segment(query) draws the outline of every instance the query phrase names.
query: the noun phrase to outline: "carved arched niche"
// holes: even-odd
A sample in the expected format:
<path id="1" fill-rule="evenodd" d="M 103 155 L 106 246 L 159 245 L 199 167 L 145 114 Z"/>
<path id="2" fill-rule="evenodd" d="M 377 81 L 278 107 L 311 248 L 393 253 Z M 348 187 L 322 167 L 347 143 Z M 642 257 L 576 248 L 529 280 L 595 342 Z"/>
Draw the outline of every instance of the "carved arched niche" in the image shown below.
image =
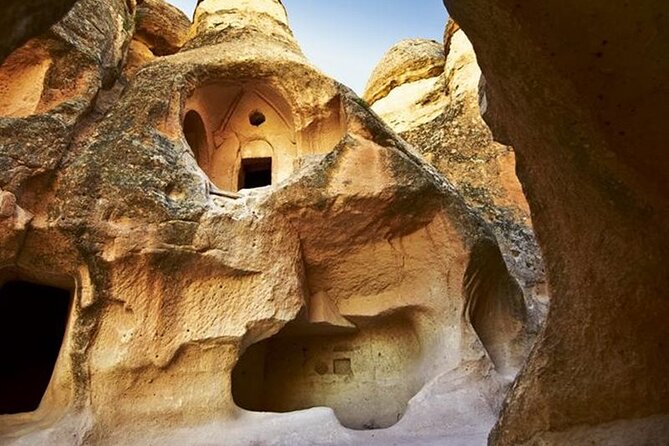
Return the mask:
<path id="1" fill-rule="evenodd" d="M 291 109 L 287 102 L 271 88 L 259 83 L 234 84 L 230 83 L 217 83 L 201 87 L 187 100 L 184 112 L 184 134 L 202 170 L 207 174 L 214 185 L 223 190 L 235 191 L 274 184 L 288 177 L 292 173 L 294 160 L 299 156 Z"/>
<path id="2" fill-rule="evenodd" d="M 184 135 L 201 169 L 206 173 L 213 184 L 220 189 L 233 192 L 276 184 L 288 178 L 305 155 L 328 153 L 345 134 L 345 121 L 340 100 L 336 97 L 322 109 L 314 110 L 314 115 L 302 119 L 306 124 L 302 130 L 296 129 L 292 106 L 276 88 L 263 81 L 222 81 L 201 86 L 186 100 L 183 112 Z"/>

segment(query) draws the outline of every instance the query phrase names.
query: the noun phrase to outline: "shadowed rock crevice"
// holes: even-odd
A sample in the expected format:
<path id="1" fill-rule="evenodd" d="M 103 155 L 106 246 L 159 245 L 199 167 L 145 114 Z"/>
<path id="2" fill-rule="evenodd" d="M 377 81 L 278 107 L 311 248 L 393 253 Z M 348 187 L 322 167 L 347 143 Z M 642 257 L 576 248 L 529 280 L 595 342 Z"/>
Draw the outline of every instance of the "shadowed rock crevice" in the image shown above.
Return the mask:
<path id="1" fill-rule="evenodd" d="M 186 113 L 183 124 L 183 132 L 187 142 L 195 157 L 199 164 L 204 163 L 208 156 L 208 141 L 206 128 L 199 113 L 195 110 L 191 110 Z"/>
<path id="2" fill-rule="evenodd" d="M 0 65 L 12 51 L 30 39 L 43 33 L 60 20 L 70 10 L 77 0 L 5 0 L 3 4 L 3 12 L 0 18 Z"/>
<path id="3" fill-rule="evenodd" d="M 496 245 L 488 241 L 483 241 L 474 246 L 465 274 L 464 285 L 467 302 L 467 316 L 473 327 L 498 370 L 503 374 L 513 376 L 517 373 L 525 359 L 529 343 L 524 332 L 527 321 L 527 312 L 522 292 L 516 281 L 510 276 L 499 249 Z"/>

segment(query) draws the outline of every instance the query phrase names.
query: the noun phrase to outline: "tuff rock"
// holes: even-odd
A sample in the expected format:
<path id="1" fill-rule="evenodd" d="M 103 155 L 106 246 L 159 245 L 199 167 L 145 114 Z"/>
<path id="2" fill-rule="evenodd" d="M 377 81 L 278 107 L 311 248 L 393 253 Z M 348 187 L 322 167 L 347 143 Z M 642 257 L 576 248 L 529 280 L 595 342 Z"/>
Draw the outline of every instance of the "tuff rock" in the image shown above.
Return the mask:
<path id="1" fill-rule="evenodd" d="M 511 273 L 524 288 L 532 317 L 532 330 L 536 332 L 540 327 L 548 308 L 545 278 L 540 251 L 533 231 L 529 207 L 515 172 L 516 163 L 513 149 L 496 142 L 481 116 L 479 108 L 479 85 L 482 80 L 474 51 L 467 37 L 454 21 L 450 21 L 446 27 L 444 43 L 418 39 L 401 41 L 388 51 L 373 72 L 363 97 L 380 117 L 405 140 L 409 143 L 451 183 L 469 206 L 491 225 Z"/>
<path id="2" fill-rule="evenodd" d="M 666 254 L 669 250 L 669 190 L 667 181 L 669 128 L 664 123 L 669 107 L 669 59 L 663 56 L 669 49 L 668 17 L 661 2 L 651 1 L 613 3 L 601 0 L 582 2 L 520 2 L 509 0 L 445 0 L 448 10 L 471 39 L 485 78 L 481 110 L 497 139 L 515 148 L 518 174 L 531 208 L 533 225 L 544 256 L 551 306 L 544 328 L 529 359 L 506 400 L 502 414 L 490 438 L 490 445 L 584 444 L 657 445 L 668 443 L 669 433 L 669 346 L 667 342 L 669 309 Z"/>
<path id="3" fill-rule="evenodd" d="M 508 271 L 492 230 L 443 177 L 390 129 L 352 91 L 321 73 L 306 60 L 289 28 L 285 9 L 278 0 L 201 1 L 187 40 L 154 30 L 172 12 L 155 1 L 136 6 L 124 1 L 80 0 L 60 23 L 15 51 L 0 68 L 3 92 L 0 125 L 0 252 L 4 330 L 16 336 L 11 377 L 1 380 L 0 442 L 5 445 L 40 444 L 120 445 L 173 444 L 352 444 L 425 443 L 481 444 L 494 423 L 501 400 L 526 352 L 528 314 L 522 289 Z M 62 340 L 48 356 L 34 355 L 22 362 L 21 348 L 40 341 L 40 336 Z M 141 42 L 149 51 L 146 59 L 130 57 Z M 153 42 L 175 42 L 165 56 Z"/>
<path id="4" fill-rule="evenodd" d="M 162 1 L 92 0 L 9 2 L 4 6 L 0 74 L 0 377 L 0 445 L 414 445 L 665 445 L 669 438 L 668 279 L 667 127 L 662 124 L 669 107 L 666 16 L 656 0 L 631 3 L 486 0 L 445 0 L 461 29 L 451 21 L 442 44 L 414 39 L 395 46 L 372 75 L 364 100 L 314 67 L 301 52 L 280 0 L 200 0 L 192 22 Z"/>

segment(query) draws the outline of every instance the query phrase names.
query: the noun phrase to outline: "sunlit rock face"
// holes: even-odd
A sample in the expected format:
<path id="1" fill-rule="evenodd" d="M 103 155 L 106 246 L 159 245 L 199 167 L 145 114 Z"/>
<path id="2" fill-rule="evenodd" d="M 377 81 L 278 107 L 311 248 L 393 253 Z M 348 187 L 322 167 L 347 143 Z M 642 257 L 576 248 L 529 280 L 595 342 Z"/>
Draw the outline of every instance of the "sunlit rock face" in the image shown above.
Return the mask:
<path id="1" fill-rule="evenodd" d="M 454 22 L 450 21 L 446 29 L 444 43 L 428 40 L 405 40 L 398 43 L 387 52 L 370 77 L 364 96 L 375 112 L 395 131 L 408 142 L 454 186 L 471 208 L 490 224 L 500 245 L 505 260 L 512 274 L 524 288 L 530 309 L 532 330 L 536 332 L 545 316 L 548 305 L 542 259 L 533 231 L 528 205 L 515 172 L 515 156 L 512 148 L 495 142 L 489 129 L 481 117 L 479 106 L 479 89 L 481 74 L 473 48 L 465 35 Z"/>
<path id="2" fill-rule="evenodd" d="M 389 49 L 372 73 L 365 90 L 363 97 L 373 108 L 396 132 L 401 133 L 432 120 L 440 113 L 445 105 L 445 98 L 440 89 L 443 84 L 442 76 L 445 68 L 445 57 L 443 44 L 435 41 L 422 39 L 411 39 L 402 41 Z"/>
<path id="3" fill-rule="evenodd" d="M 669 208 L 667 173 L 669 165 L 667 114 L 669 110 L 669 61 L 666 56 L 669 44 L 667 8 L 659 2 L 615 3 L 597 0 L 587 2 L 486 0 L 445 0 L 450 13 L 471 39 L 486 79 L 484 115 L 497 139 L 513 145 L 517 155 L 519 176 L 531 208 L 534 227 L 544 255 L 552 304 L 543 333 L 510 395 L 489 444 L 498 445 L 541 444 L 667 444 L 669 437 L 669 345 L 666 341 L 669 312 L 667 263 Z"/>
<path id="4" fill-rule="evenodd" d="M 279 1 L 200 2 L 187 42 L 175 54 L 161 55 L 151 47 L 162 36 L 146 23 L 159 23 L 172 13 L 152 1 L 143 9 L 161 16 L 135 21 L 135 5 L 122 1 L 81 0 L 55 31 L 20 48 L 0 70 L 28 70 L 31 76 L 7 77 L 8 105 L 0 124 L 0 257 L 0 290 L 5 326 L 18 327 L 44 319 L 18 346 L 41 345 L 36 362 L 12 346 L 0 419 L 1 444 L 169 445 L 198 444 L 378 444 L 424 442 L 438 444 L 481 444 L 494 423 L 504 391 L 522 359 L 527 343 L 527 310 L 521 287 L 509 273 L 492 232 L 444 178 L 424 162 L 348 89 L 322 74 L 304 58 L 287 25 L 286 12 Z M 135 41 L 150 49 L 151 57 L 126 70 Z M 19 387 L 33 390 L 30 395 L 14 391 Z"/>
<path id="5" fill-rule="evenodd" d="M 129 45 L 123 67 L 122 78 L 126 81 L 132 78 L 140 68 L 151 61 L 156 57 L 170 55 L 179 51 L 188 40 L 191 26 L 191 21 L 178 9 L 162 0 L 143 0 L 138 5 L 134 16 L 135 26 L 133 37 Z"/>

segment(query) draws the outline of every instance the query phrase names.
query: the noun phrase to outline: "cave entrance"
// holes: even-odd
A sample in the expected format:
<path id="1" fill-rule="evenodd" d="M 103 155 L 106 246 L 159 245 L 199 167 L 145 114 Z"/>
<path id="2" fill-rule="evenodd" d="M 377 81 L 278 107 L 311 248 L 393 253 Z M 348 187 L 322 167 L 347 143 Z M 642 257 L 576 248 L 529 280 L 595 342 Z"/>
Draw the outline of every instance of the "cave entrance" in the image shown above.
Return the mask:
<path id="1" fill-rule="evenodd" d="M 332 408 L 341 424 L 351 429 L 373 429 L 390 427 L 404 415 L 408 401 L 422 388 L 423 382 L 417 366 L 422 356 L 420 344 L 411 313 L 400 313 L 394 315 L 354 320 L 356 326 L 350 331 L 306 324 L 290 323 L 275 336 L 250 346 L 242 355 L 232 373 L 232 393 L 235 403 L 243 409 L 259 412 L 288 412 L 323 406 Z"/>
<path id="2" fill-rule="evenodd" d="M 268 186 L 272 184 L 272 157 L 267 157 L 265 158 L 250 158 L 242 160 L 239 176 L 239 189 L 250 189 Z"/>
<path id="3" fill-rule="evenodd" d="M 70 290 L 18 280 L 11 280 L 0 286 L 0 354 L 2 358 L 0 369 L 0 415 L 13 414 L 33 411 L 38 408 L 51 379 L 64 337 L 71 301 L 71 294 Z"/>

